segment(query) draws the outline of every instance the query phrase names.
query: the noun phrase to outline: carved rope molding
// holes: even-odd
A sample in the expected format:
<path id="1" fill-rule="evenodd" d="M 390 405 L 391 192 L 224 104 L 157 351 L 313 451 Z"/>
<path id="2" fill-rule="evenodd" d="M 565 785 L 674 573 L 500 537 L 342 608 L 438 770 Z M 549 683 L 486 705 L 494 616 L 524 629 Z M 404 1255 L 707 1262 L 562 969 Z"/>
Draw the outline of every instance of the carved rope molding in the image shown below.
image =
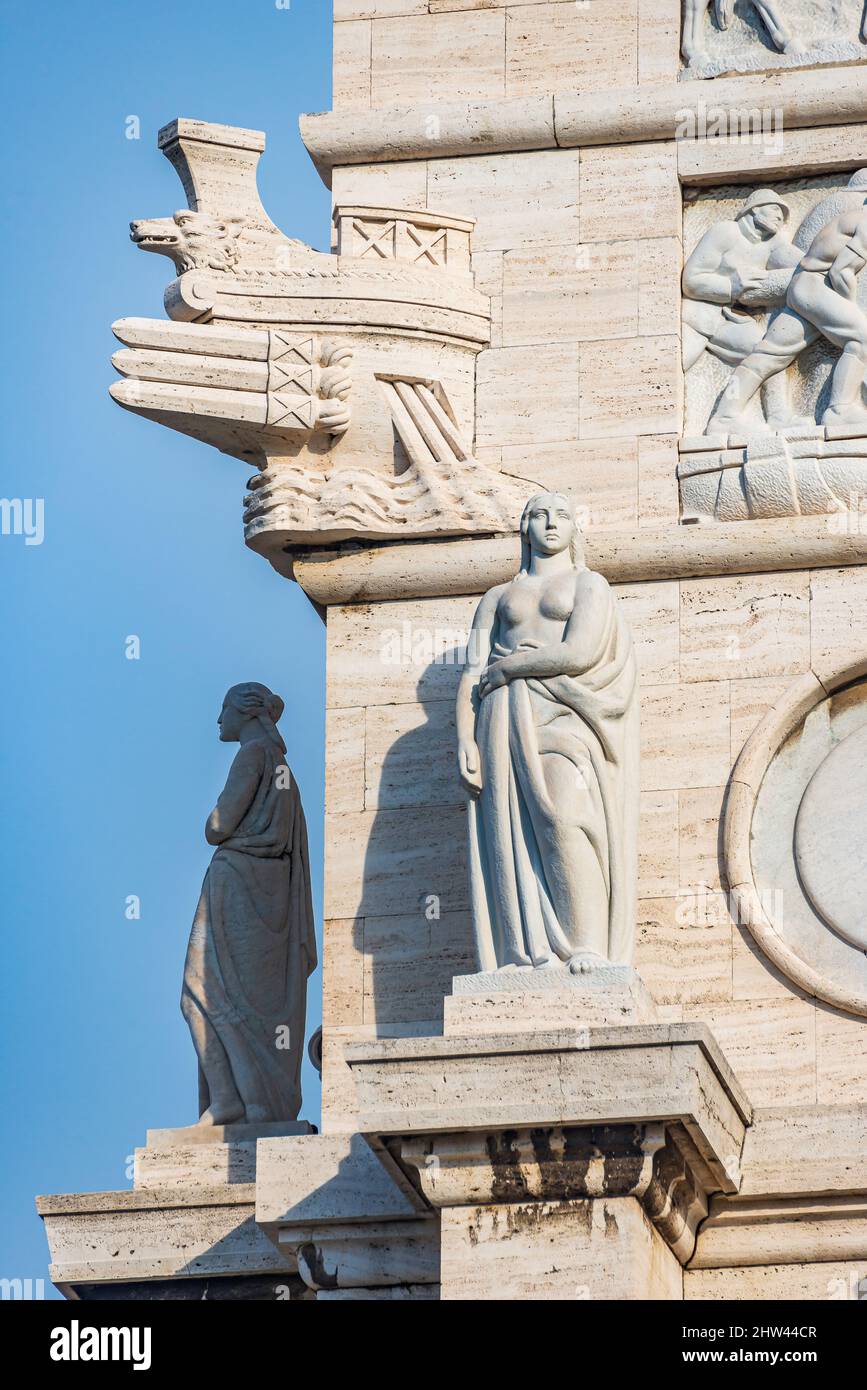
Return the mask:
<path id="1" fill-rule="evenodd" d="M 766 714 L 744 746 L 733 770 L 722 824 L 724 865 L 737 923 L 747 927 L 763 954 L 792 982 L 810 996 L 860 1017 L 867 1017 L 867 992 L 862 993 L 834 984 L 806 962 L 786 942 L 765 911 L 754 875 L 751 853 L 751 838 L 754 814 L 764 778 L 778 753 L 816 707 L 847 685 L 867 675 L 867 654 L 820 674 L 813 668 L 795 680 Z"/>

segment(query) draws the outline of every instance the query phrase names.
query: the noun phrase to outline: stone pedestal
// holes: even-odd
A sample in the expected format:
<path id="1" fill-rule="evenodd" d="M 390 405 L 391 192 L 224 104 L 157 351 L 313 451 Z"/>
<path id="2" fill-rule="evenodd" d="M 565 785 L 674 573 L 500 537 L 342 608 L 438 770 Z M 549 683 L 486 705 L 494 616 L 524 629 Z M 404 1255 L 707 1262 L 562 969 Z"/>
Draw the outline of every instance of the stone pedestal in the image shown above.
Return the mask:
<path id="1" fill-rule="evenodd" d="M 115 1300 L 220 1298 L 224 1299 L 291 1300 L 308 1296 L 307 1287 L 298 1276 L 297 1262 L 276 1249 L 255 1222 L 256 1146 L 260 1137 L 285 1138 L 314 1132 L 308 1122 L 149 1130 L 145 1148 L 136 1149 L 133 1190 L 37 1197 L 37 1210 L 44 1220 L 52 1258 L 49 1277 L 70 1298 Z"/>
<path id="2" fill-rule="evenodd" d="M 318 1299 L 415 1298 L 438 1297 L 439 1281 L 439 1224 L 435 1213 L 385 1151 L 379 1155 L 361 1135 L 265 1140 L 259 1144 L 256 1222 L 286 1259 L 297 1266 L 301 1277 Z"/>
<path id="3" fill-rule="evenodd" d="M 440 1277 L 442 1299 L 682 1298 L 682 1268 L 693 1256 L 696 1234 L 713 1193 L 736 1194 L 740 1180 L 740 1154 L 752 1111 L 709 1031 L 701 1027 L 658 1025 L 493 1033 L 380 1041 L 346 1048 L 361 1107 L 360 1128 L 385 1163 L 403 1175 L 440 1221 Z"/>
<path id="4" fill-rule="evenodd" d="M 659 1019 L 656 1007 L 637 971 L 629 967 L 611 965 L 583 974 L 572 974 L 568 968 L 502 970 L 454 977 L 452 984 L 452 995 L 444 999 L 444 1033 L 458 1035 L 467 1032 L 493 1032 L 519 1030 L 534 1026 L 541 1028 L 608 1026 L 651 1023 Z"/>

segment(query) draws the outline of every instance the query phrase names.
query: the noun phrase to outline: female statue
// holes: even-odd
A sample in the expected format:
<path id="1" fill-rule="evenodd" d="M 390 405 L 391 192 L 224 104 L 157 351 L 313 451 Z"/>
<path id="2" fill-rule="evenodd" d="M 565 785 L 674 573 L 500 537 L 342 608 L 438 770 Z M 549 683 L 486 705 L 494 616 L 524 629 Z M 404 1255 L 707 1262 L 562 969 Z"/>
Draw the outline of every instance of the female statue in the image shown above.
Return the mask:
<path id="1" fill-rule="evenodd" d="M 190 1029 L 199 1061 L 201 1125 L 295 1120 L 301 1107 L 300 1068 L 304 1040 L 307 978 L 317 965 L 305 819 L 297 786 L 285 762 L 286 747 L 275 725 L 284 710 L 283 701 L 264 686 L 250 682 L 228 690 L 219 720 L 220 741 L 241 743 L 224 790 L 208 820 L 205 833 L 208 843 L 217 846 L 206 874 L 191 933 L 185 965 L 181 1009 Z"/>
<path id="2" fill-rule="evenodd" d="M 636 901 L 639 750 L 637 675 L 630 634 L 604 577 L 585 568 L 572 505 L 561 493 L 540 493 L 528 502 L 521 521 L 522 559 L 519 575 L 485 594 L 477 610 L 457 702 L 460 776 L 469 797 L 471 908 L 480 970 L 568 965 L 577 974 L 607 963 L 629 964 L 632 955 Z"/>

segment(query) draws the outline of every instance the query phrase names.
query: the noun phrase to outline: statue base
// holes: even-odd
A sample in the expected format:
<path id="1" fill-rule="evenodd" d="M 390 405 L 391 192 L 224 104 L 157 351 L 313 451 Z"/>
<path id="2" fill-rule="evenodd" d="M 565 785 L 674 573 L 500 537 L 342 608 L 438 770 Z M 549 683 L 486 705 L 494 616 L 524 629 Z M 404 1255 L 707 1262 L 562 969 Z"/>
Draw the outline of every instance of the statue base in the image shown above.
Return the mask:
<path id="1" fill-rule="evenodd" d="M 292 1121 L 204 1126 L 147 1130 L 146 1147 L 135 1150 L 135 1184 L 137 1188 L 177 1183 L 185 1186 L 192 1182 L 255 1182 L 257 1140 L 303 1136 L 317 1133 L 315 1127 L 305 1120 Z"/>
<path id="2" fill-rule="evenodd" d="M 455 1036 L 470 1032 L 525 1031 L 535 1028 L 547 1030 L 563 1027 L 594 1027 L 657 1022 L 657 1008 L 639 974 L 630 966 L 606 965 L 585 973 L 574 974 L 565 965 L 551 968 L 520 967 L 453 977 L 451 995 L 444 1000 L 444 1034 Z"/>

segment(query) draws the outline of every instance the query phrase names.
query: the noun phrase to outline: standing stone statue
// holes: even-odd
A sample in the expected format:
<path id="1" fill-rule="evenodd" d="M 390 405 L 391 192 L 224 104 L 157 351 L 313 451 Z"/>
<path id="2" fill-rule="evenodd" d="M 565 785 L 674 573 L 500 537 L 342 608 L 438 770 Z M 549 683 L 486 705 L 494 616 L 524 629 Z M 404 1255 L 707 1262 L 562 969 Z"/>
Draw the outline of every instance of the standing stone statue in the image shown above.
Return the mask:
<path id="1" fill-rule="evenodd" d="M 639 789 L 639 743 L 637 673 L 630 633 L 606 579 L 585 567 L 572 503 L 559 493 L 540 493 L 528 502 L 521 521 L 522 563 L 517 577 L 486 592 L 478 607 L 457 702 L 460 777 L 468 793 L 471 902 L 479 970 L 567 965 L 575 974 L 609 963 L 630 964 L 633 949 L 637 890 L 637 832 Z"/>
<path id="2" fill-rule="evenodd" d="M 199 1060 L 201 1126 L 296 1120 L 301 1105 L 300 1072 L 305 1026 L 307 979 L 317 964 L 305 819 L 298 789 L 285 760 L 286 747 L 276 725 L 284 709 L 283 701 L 262 684 L 246 683 L 228 690 L 219 720 L 220 741 L 241 743 L 224 789 L 206 824 L 206 840 L 217 847 L 206 873 L 186 957 L 181 1005 Z"/>

